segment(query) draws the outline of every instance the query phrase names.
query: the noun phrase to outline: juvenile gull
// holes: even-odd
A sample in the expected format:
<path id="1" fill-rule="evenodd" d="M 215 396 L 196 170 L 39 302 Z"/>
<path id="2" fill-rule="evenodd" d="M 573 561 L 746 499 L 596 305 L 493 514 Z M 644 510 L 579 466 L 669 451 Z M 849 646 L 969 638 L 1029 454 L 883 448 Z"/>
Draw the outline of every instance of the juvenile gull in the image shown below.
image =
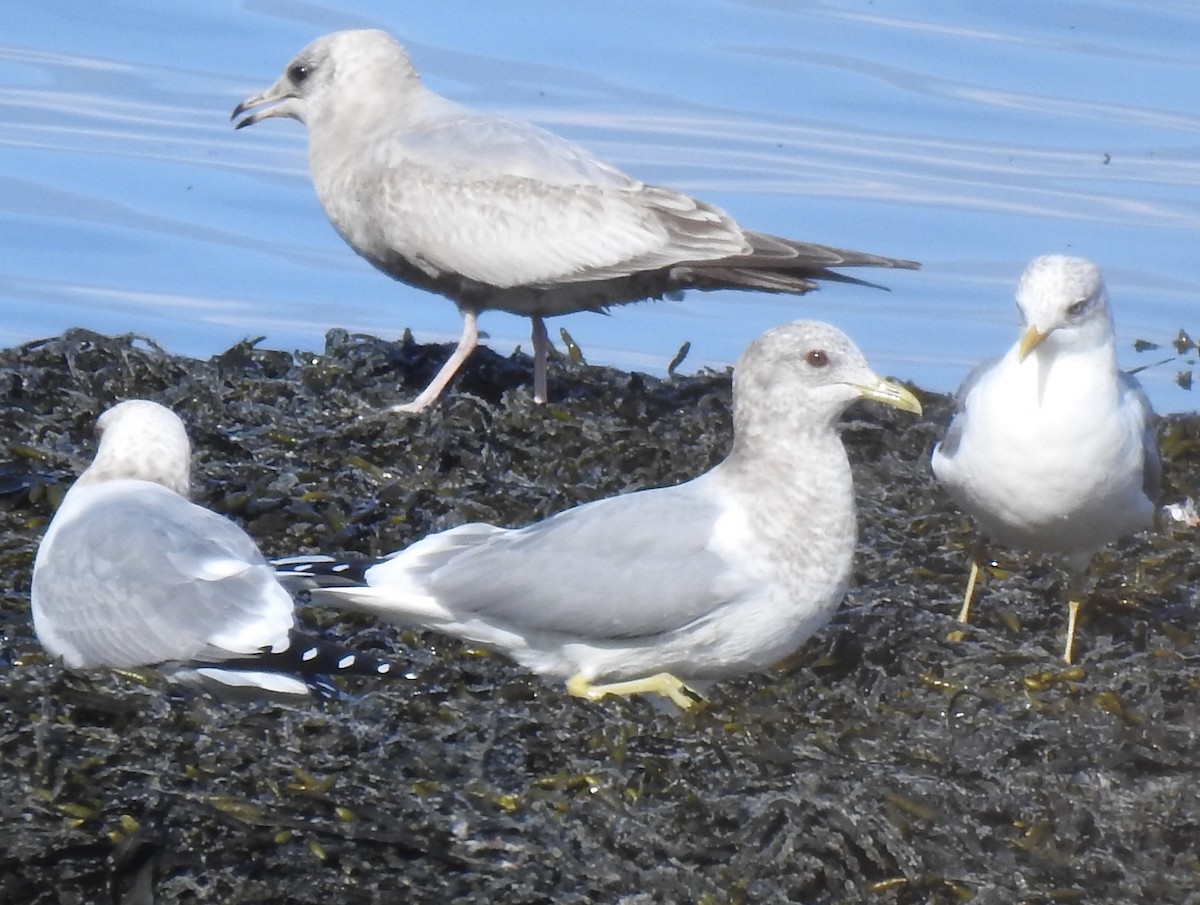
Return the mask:
<path id="1" fill-rule="evenodd" d="M 969 375 L 959 391 L 959 408 L 943 441 L 934 448 L 931 464 L 936 477 L 988 538 L 1003 545 L 1059 555 L 1069 575 L 1069 614 L 1064 659 L 1073 661 L 1075 629 L 1083 596 L 1085 569 L 1096 552 L 1106 544 L 1152 525 L 1161 469 L 1151 406 L 1135 380 L 1117 367 L 1113 321 L 1099 268 L 1088 260 L 1053 255 L 1036 258 L 1022 276 L 1016 297 L 1024 332 L 1005 356 L 981 364 Z M 979 572 L 982 548 L 977 545 L 959 619 L 967 622 Z"/>
<path id="2" fill-rule="evenodd" d="M 340 582 L 362 578 L 362 584 L 316 589 L 313 601 L 367 611 L 399 623 L 430 628 L 497 649 L 538 674 L 566 679 L 569 692 L 595 701 L 609 694 L 660 693 L 686 708 L 694 701 L 684 683 L 717 679 L 766 667 L 791 653 L 828 620 L 845 593 L 857 538 L 851 470 L 835 424 L 843 411 L 860 396 L 919 414 L 919 401 L 901 385 L 878 378 L 846 335 L 826 324 L 799 321 L 769 331 L 746 348 L 734 372 L 733 390 L 734 443 L 728 458 L 704 475 L 681 485 L 634 492 L 581 505 L 519 530 L 471 523 L 426 538 L 361 572 L 339 562 L 298 568 Z"/>
<path id="3" fill-rule="evenodd" d="M 188 501 L 190 446 L 183 422 L 167 408 L 146 400 L 128 400 L 106 411 L 96 423 L 101 436 L 96 456 L 65 496 L 37 551 L 32 582 L 32 610 L 36 633 L 44 648 L 72 669 L 157 667 L 172 681 L 195 681 L 215 690 L 241 688 L 280 694 L 306 694 L 309 686 L 300 676 L 340 673 L 387 674 L 387 664 L 296 632 L 292 601 L 248 535 L 231 521 Z"/>
<path id="4" fill-rule="evenodd" d="M 641 183 L 581 149 L 539 128 L 468 110 L 424 87 L 404 49 L 388 33 L 357 29 L 324 36 L 303 49 L 273 86 L 237 105 L 232 118 L 265 104 L 276 105 L 238 120 L 237 129 L 273 117 L 293 118 L 308 126 L 310 172 L 320 203 L 340 236 L 372 265 L 398 280 L 450 298 L 464 316 L 464 330 L 455 352 L 416 400 L 396 410 L 419 411 L 434 402 L 477 344 L 477 317 L 483 310 L 496 309 L 532 318 L 535 399 L 546 400 L 547 316 L 611 307 L 694 289 L 743 289 L 800 294 L 816 288 L 815 280 L 863 283 L 827 268 L 836 266 L 919 267 L 912 262 L 785 239 L 743 229 L 721 210 L 673 191 Z"/>

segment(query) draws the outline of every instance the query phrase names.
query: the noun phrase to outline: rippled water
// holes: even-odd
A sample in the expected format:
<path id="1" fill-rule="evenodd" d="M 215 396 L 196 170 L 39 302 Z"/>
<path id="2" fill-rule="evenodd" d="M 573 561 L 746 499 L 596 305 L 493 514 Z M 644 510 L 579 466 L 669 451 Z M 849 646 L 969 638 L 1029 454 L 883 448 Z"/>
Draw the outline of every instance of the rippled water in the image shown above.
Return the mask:
<path id="1" fill-rule="evenodd" d="M 250 334 L 278 348 L 317 348 L 331 325 L 395 336 L 407 325 L 422 339 L 456 339 L 460 323 L 452 304 L 391 282 L 354 256 L 329 227 L 310 189 L 300 125 L 276 120 L 234 134 L 227 116 L 237 101 L 271 83 L 299 48 L 321 33 L 347 27 L 382 26 L 402 38 L 431 86 L 466 103 L 539 123 L 579 142 L 647 181 L 670 185 L 722 205 L 750 228 L 924 261 L 920 273 L 881 273 L 892 293 L 834 285 L 800 300 L 741 293 L 690 293 L 684 301 L 629 306 L 610 317 L 577 315 L 550 322 L 568 328 L 590 360 L 662 371 L 684 339 L 693 342 L 689 366 L 730 363 L 749 340 L 769 326 L 801 315 L 833 320 L 855 336 L 877 368 L 938 390 L 952 390 L 972 363 L 1013 342 L 1015 280 L 1031 256 L 1058 251 L 1091 256 L 1105 268 L 1127 366 L 1149 364 L 1174 352 L 1134 354 L 1135 337 L 1167 343 L 1181 326 L 1200 334 L 1200 112 L 1197 101 L 1200 5 L 1193 2 L 804 2 L 781 0 L 481 4 L 456 0 L 419 4 L 258 2 L 100 3 L 9 4 L 0 47 L 0 340 L 9 344 L 80 325 L 110 332 L 143 331 L 174 351 L 206 356 Z M 1174 361 L 1142 374 L 1160 410 L 1194 409 L 1197 398 L 1174 385 Z M 528 322 L 492 312 L 481 323 L 501 351 L 528 342 Z"/>

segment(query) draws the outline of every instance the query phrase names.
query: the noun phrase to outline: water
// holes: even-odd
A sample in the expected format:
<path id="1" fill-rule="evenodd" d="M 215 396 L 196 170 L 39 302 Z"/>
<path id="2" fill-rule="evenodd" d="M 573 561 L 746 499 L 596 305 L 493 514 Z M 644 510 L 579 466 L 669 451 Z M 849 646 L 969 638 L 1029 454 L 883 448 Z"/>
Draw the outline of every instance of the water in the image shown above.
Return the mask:
<path id="1" fill-rule="evenodd" d="M 800 316 L 832 320 L 854 336 L 878 370 L 951 391 L 973 363 L 1010 345 L 1016 334 L 1012 296 L 1020 271 L 1034 255 L 1060 251 L 1093 257 L 1104 269 L 1116 313 L 1124 365 L 1145 365 L 1174 354 L 1166 345 L 1181 327 L 1200 334 L 1200 114 L 1195 103 L 1200 6 L 1189 0 L 1132 3 L 1015 0 L 1003 4 L 764 0 L 683 0 L 484 4 L 455 0 L 421 4 L 252 2 L 8 3 L 0 54 L 0 338 L 6 346 L 80 325 L 107 332 L 142 331 L 175 352 L 207 356 L 249 335 L 274 348 L 317 349 L 331 325 L 393 337 L 408 325 L 421 340 L 455 340 L 461 324 L 452 304 L 388 280 L 353 255 L 329 227 L 310 189 L 300 124 L 275 120 L 235 134 L 227 117 L 237 101 L 273 82 L 287 61 L 311 38 L 339 28 L 373 26 L 397 33 L 432 87 L 468 104 L 539 123 L 576 140 L 646 181 L 669 185 L 719 204 L 751 228 L 925 262 L 920 273 L 879 272 L 891 293 L 833 285 L 799 300 L 742 293 L 690 293 L 684 301 L 627 306 L 608 317 L 582 314 L 550 321 L 569 330 L 591 361 L 662 372 L 684 339 L 693 342 L 687 367 L 730 364 L 749 340 L 771 325 Z M 1197 398 L 1173 383 L 1185 363 L 1171 362 L 1141 374 L 1159 410 L 1193 410 Z M 498 350 L 528 345 L 528 322 L 491 312 L 480 323 Z M 1158 353 L 1134 354 L 1137 337 L 1165 344 Z"/>

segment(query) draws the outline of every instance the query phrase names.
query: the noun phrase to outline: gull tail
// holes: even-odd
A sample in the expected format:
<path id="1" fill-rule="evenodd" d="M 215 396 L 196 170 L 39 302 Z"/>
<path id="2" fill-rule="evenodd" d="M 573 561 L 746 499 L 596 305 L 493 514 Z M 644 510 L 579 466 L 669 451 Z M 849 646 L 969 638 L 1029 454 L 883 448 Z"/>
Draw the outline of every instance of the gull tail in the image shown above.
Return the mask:
<path id="1" fill-rule="evenodd" d="M 818 280 L 866 286 L 887 291 L 887 287 L 830 269 L 834 267 L 872 267 L 913 270 L 921 267 L 918 262 L 810 243 L 804 243 L 762 233 L 746 233 L 752 249 L 749 253 L 708 263 L 696 263 L 689 265 L 692 286 L 702 289 L 734 288 L 783 293 L 801 294 L 818 288 Z"/>
<path id="2" fill-rule="evenodd" d="M 457 621 L 455 616 L 438 603 L 434 597 L 415 589 L 390 584 L 382 587 L 358 586 L 319 587 L 312 590 L 312 603 L 376 615 L 396 624 L 409 627 L 438 629 Z"/>
<path id="3" fill-rule="evenodd" d="M 414 584 L 405 570 L 392 567 L 384 579 L 374 575 L 376 586 L 369 585 L 368 571 L 377 566 L 391 563 L 397 555 L 383 559 L 355 559 L 345 560 L 320 554 L 286 557 L 272 560 L 278 579 L 290 590 L 303 590 L 311 592 L 311 602 L 315 605 L 368 613 L 382 617 L 392 622 L 413 627 L 436 627 L 451 618 L 450 614 L 419 586 Z"/>

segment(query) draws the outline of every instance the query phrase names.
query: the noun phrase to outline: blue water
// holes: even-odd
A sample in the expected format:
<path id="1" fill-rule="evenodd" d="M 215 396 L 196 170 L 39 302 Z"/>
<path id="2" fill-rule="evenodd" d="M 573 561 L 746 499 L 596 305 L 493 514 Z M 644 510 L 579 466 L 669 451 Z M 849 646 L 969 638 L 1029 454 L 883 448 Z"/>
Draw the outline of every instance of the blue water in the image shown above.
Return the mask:
<path id="1" fill-rule="evenodd" d="M 237 101 L 268 86 L 305 42 L 332 30 L 373 25 L 397 33 L 432 87 L 470 105 L 534 121 L 585 145 L 643 179 L 703 196 L 758 230 L 924 261 L 922 272 L 880 272 L 891 293 L 835 285 L 801 299 L 719 292 L 560 319 L 591 361 L 662 372 L 684 339 L 693 343 L 687 367 L 730 364 L 749 340 L 771 325 L 800 316 L 832 320 L 854 336 L 878 370 L 950 391 L 973 363 L 1010 345 L 1016 334 L 1013 290 L 1024 264 L 1039 253 L 1066 252 L 1094 258 L 1106 273 L 1126 366 L 1149 364 L 1174 353 L 1167 345 L 1181 327 L 1200 334 L 1200 3 L 1010 0 L 1006 3 L 759 0 L 572 0 L 568 2 L 303 3 L 278 0 L 95 3 L 58 0 L 6 5 L 0 48 L 0 339 L 5 346 L 80 325 L 107 332 L 141 331 L 181 354 L 209 355 L 246 336 L 264 335 L 267 347 L 317 350 L 332 325 L 395 337 L 408 325 L 421 340 L 454 340 L 461 324 L 451 303 L 387 280 L 351 253 L 327 224 L 308 183 L 302 126 L 277 120 L 235 133 L 228 116 Z M 1173 383 L 1185 363 L 1171 362 L 1140 375 L 1160 411 L 1194 409 L 1198 398 Z M 480 321 L 497 350 L 528 346 L 528 322 L 493 312 Z M 1135 354 L 1137 337 L 1165 344 L 1158 353 Z"/>

